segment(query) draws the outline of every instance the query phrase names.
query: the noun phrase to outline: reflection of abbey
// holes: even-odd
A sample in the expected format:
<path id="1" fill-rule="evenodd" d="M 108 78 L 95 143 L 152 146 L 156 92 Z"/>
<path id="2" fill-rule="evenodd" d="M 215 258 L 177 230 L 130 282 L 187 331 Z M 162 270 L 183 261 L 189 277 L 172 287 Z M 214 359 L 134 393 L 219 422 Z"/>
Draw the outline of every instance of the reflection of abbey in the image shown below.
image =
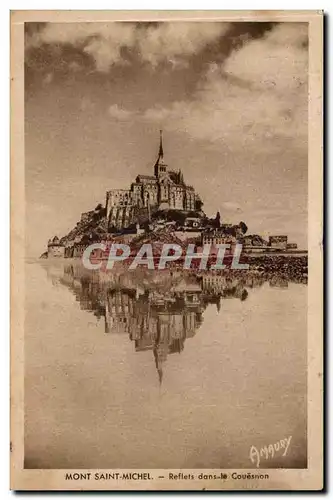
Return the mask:
<path id="1" fill-rule="evenodd" d="M 144 288 L 140 278 L 130 274 L 119 276 L 112 274 L 107 277 L 94 273 L 90 274 L 80 266 L 66 266 L 64 274 L 61 275 L 60 282 L 73 291 L 80 306 L 84 310 L 93 311 L 98 318 L 104 318 L 105 334 L 126 334 L 134 344 L 136 352 L 152 351 L 158 378 L 161 383 L 166 360 L 169 355 L 183 352 L 186 340 L 194 337 L 203 322 L 203 315 L 208 305 L 215 305 L 219 312 L 222 298 L 237 298 L 243 301 L 248 297 L 244 284 L 236 280 L 229 279 L 224 276 L 212 275 L 201 278 L 186 275 L 175 277 L 170 274 L 170 278 L 156 274 L 146 278 Z M 251 287 L 261 283 L 262 278 L 255 277 L 256 283 L 251 282 Z"/>
<path id="2" fill-rule="evenodd" d="M 193 187 L 185 184 L 182 172 L 178 171 L 169 170 L 164 160 L 163 144 L 161 134 L 158 157 L 153 168 L 154 175 L 138 175 L 135 181 L 131 184 L 130 189 L 111 189 L 106 194 L 106 214 L 108 227 L 120 229 L 129 226 L 139 215 L 150 215 L 150 210 L 163 210 L 172 209 L 184 211 L 191 211 L 195 210 L 200 202 L 200 198 L 195 192 Z"/>
<path id="3" fill-rule="evenodd" d="M 163 366 L 169 354 L 180 353 L 184 348 L 185 340 L 194 336 L 202 321 L 202 315 L 204 307 L 200 300 L 200 287 L 195 291 L 185 291 L 180 294 L 167 293 L 166 297 L 159 293 L 148 291 L 138 296 L 131 290 L 108 290 L 107 295 L 105 317 L 105 333 L 127 333 L 135 345 L 136 352 L 152 350 L 160 383 L 163 376 Z"/>

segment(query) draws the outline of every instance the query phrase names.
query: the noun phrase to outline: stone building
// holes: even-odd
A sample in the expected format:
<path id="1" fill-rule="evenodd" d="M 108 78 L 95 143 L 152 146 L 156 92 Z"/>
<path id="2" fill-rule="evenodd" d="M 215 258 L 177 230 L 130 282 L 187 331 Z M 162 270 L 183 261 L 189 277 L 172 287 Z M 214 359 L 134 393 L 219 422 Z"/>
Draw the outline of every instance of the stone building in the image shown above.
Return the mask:
<path id="1" fill-rule="evenodd" d="M 131 185 L 129 189 L 113 189 L 106 192 L 106 215 L 109 228 L 121 229 L 129 226 L 141 215 L 149 219 L 152 212 L 158 210 L 166 210 L 171 209 L 189 212 L 200 209 L 202 204 L 200 198 L 192 186 L 187 185 L 184 181 L 183 175 L 181 171 L 175 171 L 168 169 L 168 165 L 164 161 L 164 155 L 162 139 L 162 132 L 160 132 L 160 142 L 158 156 L 153 167 L 153 175 L 143 175 L 139 174 Z"/>
<path id="2" fill-rule="evenodd" d="M 202 244 L 210 244 L 214 246 L 220 244 L 230 244 L 232 245 L 236 243 L 236 238 L 233 236 L 225 233 L 223 230 L 215 229 L 216 230 L 212 230 L 204 231 L 202 234 Z"/>
<path id="3" fill-rule="evenodd" d="M 64 257 L 65 255 L 65 248 L 63 244 L 62 244 L 57 236 L 53 237 L 55 238 L 49 240 L 48 243 L 48 249 L 47 253 L 49 258 L 52 257 Z"/>
<path id="4" fill-rule="evenodd" d="M 293 250 L 297 249 L 297 244 L 295 243 L 287 243 L 287 250 Z"/>
<path id="5" fill-rule="evenodd" d="M 286 235 L 279 235 L 277 236 L 270 236 L 269 239 L 269 245 L 272 249 L 273 248 L 281 250 L 287 250 L 288 238 Z"/>

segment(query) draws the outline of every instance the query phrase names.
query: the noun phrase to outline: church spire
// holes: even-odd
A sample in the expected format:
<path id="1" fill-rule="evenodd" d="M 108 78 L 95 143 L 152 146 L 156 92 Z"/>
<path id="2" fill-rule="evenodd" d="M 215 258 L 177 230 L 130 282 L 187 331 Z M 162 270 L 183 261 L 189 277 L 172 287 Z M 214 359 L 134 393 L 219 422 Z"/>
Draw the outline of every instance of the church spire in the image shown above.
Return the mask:
<path id="1" fill-rule="evenodd" d="M 162 137 L 162 130 L 160 130 L 160 139 L 159 154 L 159 158 L 163 158 L 164 154 L 163 150 Z"/>
<path id="2" fill-rule="evenodd" d="M 159 178 L 164 175 L 165 175 L 167 166 L 164 162 L 164 158 L 163 160 L 164 154 L 163 147 L 162 130 L 160 130 L 160 140 L 158 156 L 155 163 L 154 168 L 154 173 L 155 177 Z"/>

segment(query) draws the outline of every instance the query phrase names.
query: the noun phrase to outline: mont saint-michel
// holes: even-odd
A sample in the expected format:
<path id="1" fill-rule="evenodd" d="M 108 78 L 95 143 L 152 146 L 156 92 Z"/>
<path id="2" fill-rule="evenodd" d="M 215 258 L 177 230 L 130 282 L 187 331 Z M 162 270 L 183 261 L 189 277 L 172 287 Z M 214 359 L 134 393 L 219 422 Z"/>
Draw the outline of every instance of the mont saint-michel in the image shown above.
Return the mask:
<path id="1" fill-rule="evenodd" d="M 268 16 L 266 21 L 256 13 L 236 15 L 164 13 L 134 15 L 117 13 L 79 13 L 80 21 L 72 21 L 69 13 L 46 16 L 12 24 L 18 51 L 25 48 L 25 70 L 13 65 L 13 88 L 19 87 L 18 108 L 24 112 L 15 137 L 22 135 L 22 148 L 14 148 L 13 160 L 19 165 L 12 178 L 22 182 L 22 189 L 14 189 L 13 241 L 20 254 L 12 270 L 16 277 L 13 291 L 14 344 L 20 343 L 13 356 L 15 376 L 22 373 L 19 392 L 13 393 L 15 471 L 31 488 L 37 484 L 60 489 L 152 489 L 156 490 L 263 489 L 294 487 L 296 476 L 306 488 L 313 454 L 313 418 L 307 416 L 314 382 L 319 392 L 321 368 L 313 356 L 321 327 L 314 317 L 320 298 L 308 273 L 308 245 L 310 250 L 309 273 L 315 274 L 315 241 L 321 241 L 313 220 L 319 207 L 314 201 L 320 176 L 311 141 L 311 156 L 307 151 L 317 98 L 307 77 L 318 78 L 311 60 L 310 71 L 306 58 L 315 38 L 309 15 Z M 128 471 L 149 472 L 150 480 L 128 478 Z M 93 471 L 106 471 L 95 480 Z M 24 107 L 20 82 L 24 79 Z M 20 262 L 23 241 L 25 262 Z M 312 99 L 308 108 L 309 87 Z"/>
<path id="2" fill-rule="evenodd" d="M 53 257 L 80 258 L 87 247 L 93 243 L 104 242 L 130 243 L 134 246 L 157 239 L 161 241 L 179 243 L 183 246 L 187 243 L 193 243 L 199 250 L 204 245 L 210 244 L 213 248 L 221 244 L 234 245 L 240 243 L 244 252 L 248 255 L 260 257 L 260 263 L 272 268 L 271 258 L 265 261 L 262 257 L 282 255 L 297 256 L 302 260 L 292 259 L 294 265 L 301 262 L 299 269 L 302 275 L 306 274 L 305 267 L 304 252 L 298 251 L 296 243 L 289 243 L 287 235 L 270 235 L 268 241 L 258 234 L 248 234 L 248 226 L 243 220 L 235 224 L 225 222 L 218 209 L 215 216 L 209 218 L 203 210 L 203 201 L 195 188 L 187 183 L 181 170 L 176 171 L 169 167 L 165 160 L 162 130 L 160 130 L 159 144 L 157 157 L 152 164 L 152 175 L 139 174 L 127 189 L 110 189 L 106 191 L 105 202 L 97 205 L 95 209 L 81 214 L 81 218 L 74 229 L 60 239 L 56 235 L 48 241 L 48 251 L 43 254 L 42 258 Z"/>

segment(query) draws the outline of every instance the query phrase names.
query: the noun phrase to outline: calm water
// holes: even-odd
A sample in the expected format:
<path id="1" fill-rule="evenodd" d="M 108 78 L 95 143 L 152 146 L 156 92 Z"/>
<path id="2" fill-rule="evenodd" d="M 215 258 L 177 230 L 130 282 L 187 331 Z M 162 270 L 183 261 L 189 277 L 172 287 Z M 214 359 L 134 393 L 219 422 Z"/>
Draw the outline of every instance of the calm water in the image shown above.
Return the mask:
<path id="1" fill-rule="evenodd" d="M 306 336 L 307 286 L 274 279 L 268 282 L 245 274 L 242 279 L 208 276 L 204 279 L 168 273 L 140 272 L 119 276 L 88 272 L 75 264 L 49 261 L 26 266 L 25 407 L 25 468 L 252 468 L 249 453 L 252 444 L 258 448 L 292 436 L 287 456 L 277 453 L 273 460 L 262 462 L 262 467 L 306 467 Z"/>

